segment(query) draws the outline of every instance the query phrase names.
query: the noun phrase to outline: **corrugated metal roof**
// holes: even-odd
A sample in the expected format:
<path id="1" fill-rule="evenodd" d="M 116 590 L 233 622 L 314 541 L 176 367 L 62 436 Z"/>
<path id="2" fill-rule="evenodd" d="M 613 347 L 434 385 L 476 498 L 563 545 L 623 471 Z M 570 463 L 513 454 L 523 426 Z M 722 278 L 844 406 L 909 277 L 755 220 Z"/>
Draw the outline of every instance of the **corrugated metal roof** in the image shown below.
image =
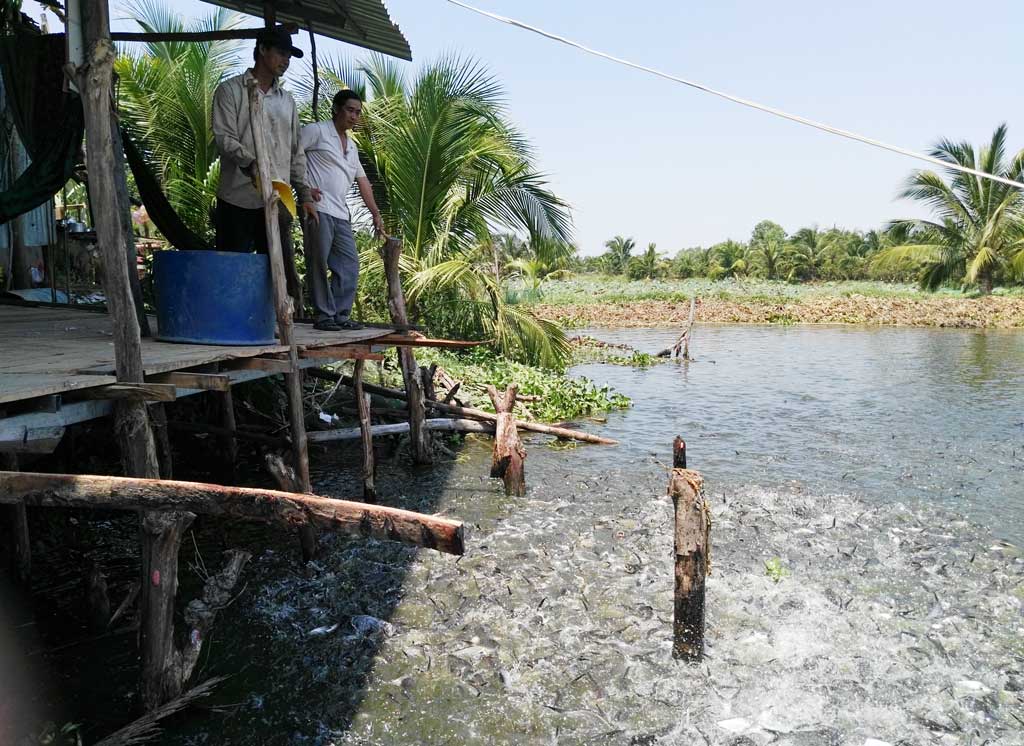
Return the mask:
<path id="1" fill-rule="evenodd" d="M 276 12 L 276 23 L 295 23 L 306 29 L 311 23 L 314 33 L 406 60 L 412 59 L 410 46 L 397 25 L 393 23 L 382 0 L 270 0 Z M 210 3 L 258 17 L 263 17 L 264 3 L 260 0 L 204 0 Z"/>

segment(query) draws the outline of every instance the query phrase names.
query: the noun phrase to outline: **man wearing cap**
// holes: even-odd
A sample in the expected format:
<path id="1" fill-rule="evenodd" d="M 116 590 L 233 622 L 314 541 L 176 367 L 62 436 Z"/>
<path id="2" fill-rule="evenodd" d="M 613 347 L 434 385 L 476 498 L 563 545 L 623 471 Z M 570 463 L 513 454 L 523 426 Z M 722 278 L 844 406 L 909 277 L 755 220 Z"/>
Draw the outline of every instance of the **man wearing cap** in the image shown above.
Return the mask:
<path id="1" fill-rule="evenodd" d="M 214 95 L 212 126 L 216 146 L 221 156 L 221 170 L 215 220 L 217 251 L 226 251 L 267 253 L 267 241 L 263 198 L 256 188 L 255 148 L 250 123 L 249 86 L 255 85 L 265 116 L 268 166 L 272 179 L 291 183 L 297 194 L 303 215 L 316 222 L 317 216 L 307 184 L 305 155 L 299 146 L 299 124 L 296 104 L 290 93 L 283 88 L 281 78 L 289 66 L 291 57 L 301 58 L 304 52 L 293 46 L 289 32 L 282 25 L 262 30 L 257 36 L 252 69 L 221 82 Z M 301 302 L 301 293 L 295 273 L 289 220 L 286 211 L 282 210 L 282 244 L 290 294 Z"/>

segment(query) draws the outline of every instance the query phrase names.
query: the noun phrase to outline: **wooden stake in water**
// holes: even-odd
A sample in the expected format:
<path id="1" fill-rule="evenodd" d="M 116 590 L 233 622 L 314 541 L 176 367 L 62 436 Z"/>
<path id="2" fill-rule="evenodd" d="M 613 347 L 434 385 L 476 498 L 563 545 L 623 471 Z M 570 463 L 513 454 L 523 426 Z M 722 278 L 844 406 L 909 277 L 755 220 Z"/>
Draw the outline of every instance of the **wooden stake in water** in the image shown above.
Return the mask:
<path id="1" fill-rule="evenodd" d="M 674 443 L 673 469 L 668 490 L 674 504 L 674 573 L 675 577 L 673 641 L 673 658 L 698 663 L 703 657 L 705 617 L 705 578 L 709 571 L 710 525 L 702 475 L 686 468 L 685 442 L 677 436 Z"/>

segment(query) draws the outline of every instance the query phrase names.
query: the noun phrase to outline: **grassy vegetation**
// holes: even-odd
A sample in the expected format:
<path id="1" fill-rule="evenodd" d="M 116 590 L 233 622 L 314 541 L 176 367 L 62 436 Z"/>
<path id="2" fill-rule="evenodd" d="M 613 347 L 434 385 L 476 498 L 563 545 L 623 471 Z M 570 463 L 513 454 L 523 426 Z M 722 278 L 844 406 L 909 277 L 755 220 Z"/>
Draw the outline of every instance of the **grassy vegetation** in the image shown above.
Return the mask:
<path id="1" fill-rule="evenodd" d="M 676 326 L 686 322 L 690 298 L 697 297 L 697 322 L 777 324 L 853 324 L 919 326 L 963 328 L 1024 328 L 1024 288 L 996 288 L 992 294 L 966 293 L 949 288 L 925 292 L 912 285 L 867 281 L 841 281 L 793 284 L 777 281 L 731 278 L 716 280 L 701 278 L 632 281 L 620 276 L 580 275 L 545 283 L 540 301 L 534 307 L 538 314 L 568 327 L 606 326 L 613 327 Z"/>
<path id="2" fill-rule="evenodd" d="M 730 278 L 716 281 L 705 278 L 644 280 L 630 280 L 620 276 L 596 275 L 587 274 L 546 282 L 538 302 L 549 306 L 572 305 L 589 305 L 641 301 L 688 302 L 691 297 L 739 301 L 798 302 L 810 298 L 835 297 L 902 298 L 913 299 L 936 298 L 964 298 L 965 294 L 958 289 L 948 288 L 933 292 L 923 291 L 915 285 L 869 281 L 845 281 L 795 284 L 781 281 Z M 992 295 L 1001 296 L 1024 297 L 1024 287 L 996 288 Z"/>

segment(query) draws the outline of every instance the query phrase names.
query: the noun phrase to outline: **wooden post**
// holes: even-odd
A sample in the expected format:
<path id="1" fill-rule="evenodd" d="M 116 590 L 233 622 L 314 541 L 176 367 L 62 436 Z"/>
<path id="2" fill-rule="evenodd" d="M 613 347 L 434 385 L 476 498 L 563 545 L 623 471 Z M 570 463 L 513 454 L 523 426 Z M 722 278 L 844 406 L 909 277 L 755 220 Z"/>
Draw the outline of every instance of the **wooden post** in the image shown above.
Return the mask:
<path id="1" fill-rule="evenodd" d="M 420 366 L 420 372 L 422 377 L 425 400 L 429 401 L 436 401 L 437 399 L 434 380 L 438 366 L 437 363 L 432 363 L 429 367 L 425 366 Z"/>
<path id="2" fill-rule="evenodd" d="M 119 382 L 140 383 L 144 381 L 140 333 L 126 260 L 128 253 L 120 219 L 121 207 L 115 177 L 115 154 L 111 110 L 113 65 L 116 54 L 110 37 L 108 0 L 84 0 L 86 63 L 76 74 L 85 116 L 86 148 L 90 201 L 103 261 L 104 288 L 112 321 L 116 374 Z M 173 596 L 177 583 L 177 539 L 190 516 L 173 513 L 151 518 L 141 514 L 143 571 L 140 638 L 142 662 L 142 700 L 147 709 L 156 709 L 167 691 L 173 689 L 174 672 L 169 665 L 173 651 L 173 618 L 165 609 L 173 609 Z M 120 400 L 115 404 L 114 425 L 127 475 L 159 478 L 159 467 L 148 413 L 144 401 Z M 165 541 L 148 529 L 159 526 L 169 535 Z"/>
<path id="3" fill-rule="evenodd" d="M 408 347 L 398 347 L 398 354 L 409 404 L 410 432 L 415 462 L 423 464 L 432 463 L 433 459 L 429 431 L 422 425 L 426 418 L 422 378 L 412 349 Z M 395 238 L 387 238 L 382 250 L 388 289 L 388 305 L 392 321 L 397 324 L 408 325 L 408 316 L 400 276 L 399 263 L 402 247 L 401 242 Z"/>
<path id="4" fill-rule="evenodd" d="M 216 395 L 222 410 L 222 426 L 226 432 L 222 437 L 222 443 L 226 460 L 225 469 L 225 475 L 232 484 L 236 481 L 236 471 L 238 455 L 238 443 L 236 435 L 237 427 L 232 392 L 230 387 L 225 391 Z"/>
<path id="5" fill-rule="evenodd" d="M 686 452 L 686 445 L 681 436 L 676 436 L 673 442 L 673 469 L 687 469 Z"/>
<path id="6" fill-rule="evenodd" d="M 687 326 L 673 347 L 673 352 L 674 356 L 679 357 L 682 349 L 681 356 L 683 360 L 690 360 L 689 351 L 689 345 L 695 318 L 695 312 L 696 296 L 691 297 Z"/>
<path id="7" fill-rule="evenodd" d="M 314 121 L 319 121 L 319 116 L 318 112 L 320 83 L 319 76 L 317 51 L 314 31 L 312 22 L 307 21 L 308 31 L 311 49 L 311 63 L 313 79 L 312 96 L 312 112 Z"/>
<path id="8" fill-rule="evenodd" d="M 142 337 L 152 337 L 142 295 L 141 283 L 137 269 L 137 254 L 131 216 L 131 208 L 125 168 L 125 153 L 120 129 L 116 121 L 111 121 L 111 136 L 114 158 L 112 163 L 114 171 L 114 182 L 120 207 L 119 214 L 121 229 L 124 238 L 125 262 L 128 269 L 128 278 L 136 316 Z"/>
<path id="9" fill-rule="evenodd" d="M 164 404 L 159 402 L 150 405 L 149 410 L 158 459 L 160 476 L 166 479 L 173 479 L 173 460 L 168 428 L 168 421 Z"/>
<path id="10" fill-rule="evenodd" d="M 307 490 L 302 490 L 294 469 L 288 466 L 279 455 L 272 453 L 267 453 L 264 458 L 268 468 L 278 485 L 281 491 L 293 493 L 309 492 Z M 316 556 L 316 534 L 311 526 L 299 524 L 298 531 L 303 560 L 308 563 Z"/>
<path id="11" fill-rule="evenodd" d="M 353 376 L 353 385 L 360 422 L 360 430 L 363 452 L 362 474 L 364 489 L 364 499 L 370 503 L 377 503 L 377 494 L 375 489 L 374 476 L 375 466 L 373 448 L 372 426 L 370 408 L 370 396 L 363 391 L 363 376 L 365 361 L 359 358 L 355 363 L 355 368 Z"/>
<path id="12" fill-rule="evenodd" d="M 710 570 L 709 556 L 710 548 L 710 513 L 704 491 L 703 477 L 697 472 L 685 468 L 685 442 L 677 436 L 674 445 L 674 465 L 668 489 L 674 508 L 674 565 L 675 587 L 674 595 L 673 658 L 697 663 L 703 658 L 705 606 L 705 579 Z"/>
<path id="13" fill-rule="evenodd" d="M 294 466 L 300 492 L 311 492 L 307 444 L 302 395 L 302 376 L 299 366 L 297 349 L 293 334 L 292 302 L 288 294 L 278 217 L 279 199 L 273 187 L 264 127 L 265 119 L 256 81 L 251 78 L 249 91 L 250 125 L 253 136 L 257 166 L 263 198 L 275 307 L 281 344 L 289 346 L 289 361 L 291 372 L 284 375 L 288 395 Z M 304 561 L 309 561 L 315 554 L 316 540 L 311 526 L 307 525 L 299 529 Z"/>
<path id="14" fill-rule="evenodd" d="M 494 386 L 488 385 L 487 390 L 497 413 L 495 429 L 495 439 L 490 477 L 503 479 L 506 495 L 524 496 L 526 491 L 524 468 L 526 453 L 519 438 L 513 411 L 515 405 L 517 388 L 515 385 L 509 386 L 503 396 L 499 396 Z"/>
<path id="15" fill-rule="evenodd" d="M 19 581 L 23 584 L 28 585 L 31 579 L 31 548 L 26 506 L 22 503 L 16 503 L 10 507 L 10 513 L 12 520 L 12 531 L 14 543 L 14 552 L 12 558 L 15 573 Z M 18 459 L 16 453 L 0 453 L 0 470 L 13 471 L 18 471 Z"/>

